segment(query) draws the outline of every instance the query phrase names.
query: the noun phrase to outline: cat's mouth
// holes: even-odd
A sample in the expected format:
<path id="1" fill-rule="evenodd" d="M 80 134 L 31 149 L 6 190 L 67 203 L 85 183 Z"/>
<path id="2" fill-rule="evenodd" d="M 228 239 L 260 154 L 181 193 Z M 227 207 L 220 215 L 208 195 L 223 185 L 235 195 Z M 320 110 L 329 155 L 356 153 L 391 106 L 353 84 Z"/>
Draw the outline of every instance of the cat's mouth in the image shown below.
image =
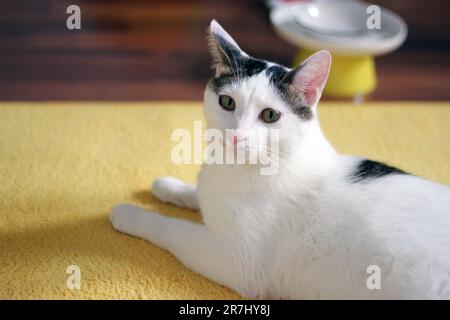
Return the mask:
<path id="1" fill-rule="evenodd" d="M 218 138 L 219 143 L 227 149 L 232 150 L 237 150 L 248 151 L 248 147 L 245 141 L 235 144 L 228 140 L 224 140 L 220 138 Z"/>
<path id="2" fill-rule="evenodd" d="M 218 163 L 221 161 L 225 161 L 224 164 L 258 165 L 258 166 L 278 168 L 278 152 L 270 148 L 265 148 L 260 146 L 248 144 L 248 141 L 244 140 L 239 143 L 234 144 L 230 141 L 221 138 L 217 137 L 215 141 L 219 143 L 223 148 L 225 154 L 213 152 L 216 157 L 218 153 L 220 154 L 219 158 L 221 159 Z"/>

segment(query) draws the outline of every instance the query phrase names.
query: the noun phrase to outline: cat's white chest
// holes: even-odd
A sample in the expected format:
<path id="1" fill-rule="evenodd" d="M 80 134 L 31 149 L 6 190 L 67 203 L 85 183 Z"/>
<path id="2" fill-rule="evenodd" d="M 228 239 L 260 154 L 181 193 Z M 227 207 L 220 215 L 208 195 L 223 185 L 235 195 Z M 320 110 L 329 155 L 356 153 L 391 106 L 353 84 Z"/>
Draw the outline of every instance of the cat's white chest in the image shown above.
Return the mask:
<path id="1" fill-rule="evenodd" d="M 269 200 L 266 195 L 270 192 L 270 186 L 255 181 L 255 176 L 249 175 L 240 170 L 235 170 L 227 168 L 223 166 L 204 166 L 199 174 L 197 188 L 199 203 L 204 219 L 205 224 L 216 231 L 225 234 L 229 234 L 254 223 L 256 219 L 261 219 L 263 215 L 266 211 Z"/>
<path id="2" fill-rule="evenodd" d="M 250 175 L 224 167 L 204 166 L 198 177 L 197 194 L 204 222 L 208 228 L 225 240 L 236 264 L 237 275 L 235 279 L 237 291 L 246 296 L 265 296 L 270 288 L 271 271 L 274 263 L 273 255 L 279 245 L 276 228 L 272 228 L 281 221 L 274 212 L 273 204 L 274 200 L 271 196 L 270 184 L 261 183 L 257 176 Z M 255 252 L 250 256 L 248 252 Z"/>

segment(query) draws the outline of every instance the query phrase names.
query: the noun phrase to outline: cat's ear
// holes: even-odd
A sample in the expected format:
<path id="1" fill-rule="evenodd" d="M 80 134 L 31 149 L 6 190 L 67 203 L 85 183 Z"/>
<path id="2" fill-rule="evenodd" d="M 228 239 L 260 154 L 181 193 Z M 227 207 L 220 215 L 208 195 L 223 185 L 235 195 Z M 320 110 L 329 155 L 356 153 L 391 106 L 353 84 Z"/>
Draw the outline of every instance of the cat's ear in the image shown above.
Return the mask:
<path id="1" fill-rule="evenodd" d="M 212 57 L 212 67 L 216 72 L 216 76 L 217 76 L 225 72 L 231 72 L 233 68 L 237 67 L 237 59 L 241 56 L 249 56 L 244 52 L 242 51 L 234 40 L 220 25 L 216 20 L 212 20 L 210 26 L 208 33 L 208 44 L 210 53 Z"/>
<path id="2" fill-rule="evenodd" d="M 314 54 L 304 61 L 296 68 L 289 72 L 286 78 L 289 83 L 289 88 L 295 92 L 303 101 L 308 107 L 314 107 L 320 99 L 324 87 L 328 78 L 331 65 L 331 56 L 329 52 L 325 50 L 323 50 Z"/>

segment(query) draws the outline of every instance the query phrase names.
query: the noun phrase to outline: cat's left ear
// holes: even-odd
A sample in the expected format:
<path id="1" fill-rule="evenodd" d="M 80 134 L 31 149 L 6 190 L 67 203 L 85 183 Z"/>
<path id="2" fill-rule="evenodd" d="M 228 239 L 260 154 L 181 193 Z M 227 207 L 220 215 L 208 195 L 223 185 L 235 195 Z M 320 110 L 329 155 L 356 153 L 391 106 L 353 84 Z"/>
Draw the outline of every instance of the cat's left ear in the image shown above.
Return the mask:
<path id="1" fill-rule="evenodd" d="M 303 101 L 308 107 L 314 107 L 318 102 L 322 94 L 323 89 L 327 81 L 331 65 L 331 56 L 329 52 L 325 50 L 323 50 L 314 54 L 304 61 L 296 68 L 289 72 L 286 78 L 289 82 L 289 86 Z"/>
<path id="2" fill-rule="evenodd" d="M 237 59 L 243 56 L 249 56 L 244 52 L 240 48 L 234 40 L 220 25 L 216 20 L 212 20 L 210 26 L 208 34 L 208 42 L 210 53 L 212 57 L 212 67 L 216 72 L 216 76 L 226 72 L 231 72 L 237 67 Z"/>

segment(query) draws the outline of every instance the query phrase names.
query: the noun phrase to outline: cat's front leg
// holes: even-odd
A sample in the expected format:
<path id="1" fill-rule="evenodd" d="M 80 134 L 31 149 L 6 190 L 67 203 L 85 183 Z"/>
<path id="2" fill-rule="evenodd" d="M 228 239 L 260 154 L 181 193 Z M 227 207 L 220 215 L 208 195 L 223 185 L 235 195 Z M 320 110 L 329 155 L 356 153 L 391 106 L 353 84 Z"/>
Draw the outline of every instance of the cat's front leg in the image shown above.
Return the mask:
<path id="1" fill-rule="evenodd" d="M 192 270 L 205 276 L 212 280 L 237 290 L 236 271 L 232 264 L 232 258 L 231 251 L 224 241 L 211 232 L 205 225 L 197 224 L 188 221 L 166 217 L 157 213 L 145 211 L 144 209 L 128 204 L 123 204 L 114 207 L 111 212 L 110 219 L 115 229 L 133 236 L 143 238 L 160 247 L 167 250 L 177 257 L 182 263 Z"/>
<path id="2" fill-rule="evenodd" d="M 152 185 L 152 191 L 153 195 L 157 197 L 161 201 L 169 203 L 174 204 L 181 207 L 185 207 L 192 210 L 198 210 L 199 208 L 195 186 L 186 183 L 180 180 L 173 177 L 163 177 L 155 180 Z"/>

